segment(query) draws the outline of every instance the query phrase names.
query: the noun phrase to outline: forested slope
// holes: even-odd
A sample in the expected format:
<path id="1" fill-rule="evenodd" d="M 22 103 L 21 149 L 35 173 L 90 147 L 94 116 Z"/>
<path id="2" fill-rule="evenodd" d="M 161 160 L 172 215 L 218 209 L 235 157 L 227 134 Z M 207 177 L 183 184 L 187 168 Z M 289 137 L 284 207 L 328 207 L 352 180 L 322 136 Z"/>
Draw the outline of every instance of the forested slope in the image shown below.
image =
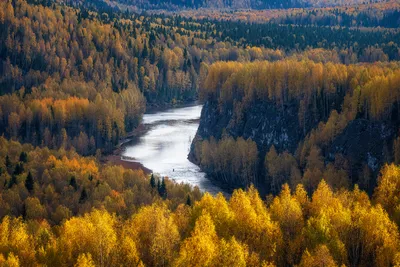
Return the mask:
<path id="1" fill-rule="evenodd" d="M 358 27 L 374 27 L 397 28 L 400 22 L 399 19 L 400 3 L 397 1 L 382 1 L 384 2 L 368 3 L 346 6 L 298 8 L 281 9 L 283 8 L 254 10 L 248 9 L 222 9 L 218 10 L 210 8 L 194 9 L 187 9 L 179 10 L 178 14 L 188 19 L 194 19 L 198 20 L 207 19 L 211 19 L 219 21 L 236 21 L 261 24 L 270 22 L 280 24 L 325 26 Z M 172 15 L 177 11 L 158 10 L 152 12 Z"/>
<path id="2" fill-rule="evenodd" d="M 241 9 L 261 9 L 282 8 L 305 7 L 313 6 L 318 7 L 330 6 L 355 5 L 364 3 L 387 2 L 389 1 L 373 0 L 362 1 L 360 0 L 343 1 L 335 0 L 325 0 L 321 1 L 315 0 L 201 0 L 197 1 L 191 0 L 163 0 L 159 1 L 155 0 L 119 0 L 116 2 L 119 2 L 145 9 L 165 9 L 170 10 L 186 8 L 190 9 L 203 8 L 222 9 L 220 8 Z"/>
<path id="3" fill-rule="evenodd" d="M 82 154 L 94 154 L 97 148 L 110 152 L 122 137 L 137 126 L 145 109 L 146 103 L 155 104 L 174 103 L 182 101 L 194 101 L 197 97 L 198 83 L 208 63 L 229 58 L 232 49 L 237 54 L 239 49 L 228 47 L 224 44 L 209 49 L 210 43 L 217 44 L 213 38 L 206 38 L 204 34 L 182 30 L 172 26 L 179 23 L 169 19 L 131 15 L 119 13 L 118 18 L 110 19 L 107 13 L 100 15 L 84 8 L 81 10 L 55 4 L 48 6 L 30 4 L 21 0 L 16 1 L 4 1 L 0 3 L 0 26 L 1 30 L 0 49 L 0 132 L 10 138 L 16 138 L 22 141 L 53 148 L 66 147 L 74 147 Z M 253 58 L 268 59 L 281 56 L 281 52 L 263 49 Z M 251 49 L 240 49 L 241 53 L 250 59 Z"/>
<path id="4" fill-rule="evenodd" d="M 399 33 L 394 30 L 363 30 L 321 27 L 247 24 L 238 22 L 198 21 L 177 16 L 169 17 L 162 15 L 139 15 L 121 12 L 93 2 L 94 7 L 76 4 L 76 8 L 44 1 L 29 3 L 22 0 L 0 2 L 0 38 L 0 134 L 36 145 L 54 148 L 75 147 L 79 153 L 86 155 L 95 153 L 98 148 L 109 153 L 119 141 L 139 124 L 146 105 L 159 105 L 197 100 L 198 91 L 207 74 L 208 66 L 217 61 L 232 61 L 279 60 L 286 56 L 311 59 L 315 61 L 351 63 L 395 60 L 399 59 Z"/>
<path id="5" fill-rule="evenodd" d="M 372 192 L 378 170 L 383 163 L 399 160 L 399 141 L 394 141 L 398 136 L 399 114 L 398 103 L 400 71 L 398 63 L 384 63 L 349 65 L 292 60 L 284 60 L 275 62 L 238 63 L 232 62 L 214 64 L 210 68 L 201 93 L 206 103 L 203 109 L 200 125 L 192 147 L 192 159 L 217 180 L 231 186 L 246 186 L 252 183 L 265 192 L 278 192 L 283 183 L 289 182 L 294 186 L 301 182 L 311 194 L 323 177 L 333 187 L 347 187 L 357 182 L 364 190 Z"/>

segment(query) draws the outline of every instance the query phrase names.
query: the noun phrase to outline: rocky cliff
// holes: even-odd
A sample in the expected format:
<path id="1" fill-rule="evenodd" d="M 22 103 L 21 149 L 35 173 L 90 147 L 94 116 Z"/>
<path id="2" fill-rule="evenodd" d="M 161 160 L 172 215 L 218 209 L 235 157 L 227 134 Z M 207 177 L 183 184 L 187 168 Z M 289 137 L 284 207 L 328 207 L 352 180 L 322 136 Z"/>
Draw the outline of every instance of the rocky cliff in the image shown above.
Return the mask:
<path id="1" fill-rule="evenodd" d="M 294 103 L 278 109 L 274 103 L 254 103 L 246 108 L 238 115 L 234 106 L 226 106 L 221 108 L 217 101 L 207 100 L 204 105 L 197 134 L 193 141 L 189 157 L 191 161 L 200 165 L 195 149 L 198 144 L 213 137 L 217 140 L 227 137 L 250 139 L 256 142 L 258 150 L 259 187 L 268 187 L 264 181 L 265 174 L 264 165 L 264 157 L 273 144 L 278 152 L 287 151 L 294 155 L 298 146 L 304 139 L 310 131 L 318 126 L 319 121 L 327 118 L 312 119 L 307 117 L 305 126 L 300 126 L 298 116 L 298 105 Z M 336 136 L 329 146 L 322 151 L 322 155 L 326 164 L 333 162 L 337 154 L 343 155 L 348 161 L 350 167 L 348 173 L 351 183 L 368 183 L 360 186 L 367 188 L 373 188 L 380 167 L 386 162 L 392 161 L 392 154 L 393 140 L 396 136 L 396 130 L 399 124 L 392 119 L 377 121 L 358 118 L 348 123 L 344 130 Z M 361 182 L 359 177 L 366 165 L 371 173 L 371 180 Z M 217 177 L 212 177 L 212 173 L 208 173 L 211 179 Z M 229 187 L 235 187 L 240 186 L 230 184 Z M 268 193 L 268 189 L 263 192 Z"/>

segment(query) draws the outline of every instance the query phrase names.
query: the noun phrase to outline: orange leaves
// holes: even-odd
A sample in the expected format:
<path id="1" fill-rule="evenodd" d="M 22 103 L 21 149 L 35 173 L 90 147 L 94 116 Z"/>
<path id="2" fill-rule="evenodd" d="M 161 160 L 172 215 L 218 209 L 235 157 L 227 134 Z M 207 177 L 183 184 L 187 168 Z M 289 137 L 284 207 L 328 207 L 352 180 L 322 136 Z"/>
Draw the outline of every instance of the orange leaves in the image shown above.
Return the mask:
<path id="1" fill-rule="evenodd" d="M 47 166 L 50 168 L 65 168 L 70 172 L 75 172 L 80 175 L 82 176 L 93 175 L 97 175 L 99 170 L 95 161 L 91 159 L 87 158 L 79 157 L 74 157 L 71 159 L 65 156 L 62 157 L 62 159 L 57 159 L 52 155 L 48 158 L 47 162 Z"/>

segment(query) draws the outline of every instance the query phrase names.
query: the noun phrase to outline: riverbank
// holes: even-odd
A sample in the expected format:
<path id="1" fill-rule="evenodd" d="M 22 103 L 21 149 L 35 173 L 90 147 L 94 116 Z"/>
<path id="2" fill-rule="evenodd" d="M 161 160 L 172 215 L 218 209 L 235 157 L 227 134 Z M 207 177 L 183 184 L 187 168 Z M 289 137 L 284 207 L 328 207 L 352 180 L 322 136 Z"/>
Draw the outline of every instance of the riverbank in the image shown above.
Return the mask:
<path id="1" fill-rule="evenodd" d="M 102 156 L 101 161 L 106 164 L 118 165 L 122 166 L 127 169 L 138 170 L 142 170 L 146 174 L 151 174 L 153 171 L 142 164 L 138 162 L 133 159 L 129 159 L 122 156 L 124 145 L 135 140 L 137 138 L 146 133 L 148 129 L 144 124 L 140 124 L 138 127 L 131 132 L 127 134 L 125 138 L 121 140 L 119 144 L 117 145 L 112 153 Z"/>
<path id="2" fill-rule="evenodd" d="M 106 164 L 120 165 L 128 169 L 137 170 L 141 169 L 144 173 L 149 174 L 153 173 L 153 171 L 142 164 L 133 158 L 122 157 L 122 153 L 123 155 L 125 145 L 134 142 L 138 138 L 143 135 L 149 130 L 149 126 L 145 124 L 141 123 L 137 128 L 127 134 L 119 143 L 115 148 L 113 152 L 109 154 L 103 155 L 101 161 Z M 146 114 L 152 114 L 165 111 L 176 108 L 181 108 L 195 106 L 199 104 L 197 101 L 190 103 L 183 103 L 179 102 L 174 104 L 170 103 L 152 104 L 146 107 Z"/>
<path id="3" fill-rule="evenodd" d="M 109 160 L 131 168 L 142 168 L 142 166 L 163 177 L 168 177 L 178 183 L 185 183 L 194 186 L 198 186 L 201 191 L 216 194 L 223 190 L 207 179 L 205 173 L 201 171 L 199 167 L 191 162 L 187 158 L 192 140 L 197 131 L 202 108 L 202 105 L 197 103 L 190 103 L 179 107 L 164 109 L 153 108 L 144 114 L 141 126 L 135 130 L 134 139 L 130 142 L 123 141 L 121 146 L 114 153 L 117 157 L 109 157 Z"/>

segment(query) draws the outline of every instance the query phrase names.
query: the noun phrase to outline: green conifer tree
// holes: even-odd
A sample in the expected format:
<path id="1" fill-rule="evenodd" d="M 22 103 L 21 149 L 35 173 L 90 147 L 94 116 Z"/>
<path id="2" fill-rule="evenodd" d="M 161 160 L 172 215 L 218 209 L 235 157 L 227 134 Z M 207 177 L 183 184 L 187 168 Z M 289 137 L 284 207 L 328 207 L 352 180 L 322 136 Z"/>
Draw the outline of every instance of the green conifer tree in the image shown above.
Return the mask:
<path id="1" fill-rule="evenodd" d="M 31 173 L 32 172 L 29 172 L 25 181 L 25 186 L 29 192 L 32 192 L 34 188 L 34 182 L 33 177 Z"/>
<path id="2" fill-rule="evenodd" d="M 151 174 L 150 183 L 151 187 L 154 188 L 156 187 L 156 184 L 154 174 Z"/>
<path id="3" fill-rule="evenodd" d="M 84 187 L 81 193 L 81 195 L 79 199 L 79 203 L 84 203 L 86 200 L 88 196 L 85 188 Z"/>

